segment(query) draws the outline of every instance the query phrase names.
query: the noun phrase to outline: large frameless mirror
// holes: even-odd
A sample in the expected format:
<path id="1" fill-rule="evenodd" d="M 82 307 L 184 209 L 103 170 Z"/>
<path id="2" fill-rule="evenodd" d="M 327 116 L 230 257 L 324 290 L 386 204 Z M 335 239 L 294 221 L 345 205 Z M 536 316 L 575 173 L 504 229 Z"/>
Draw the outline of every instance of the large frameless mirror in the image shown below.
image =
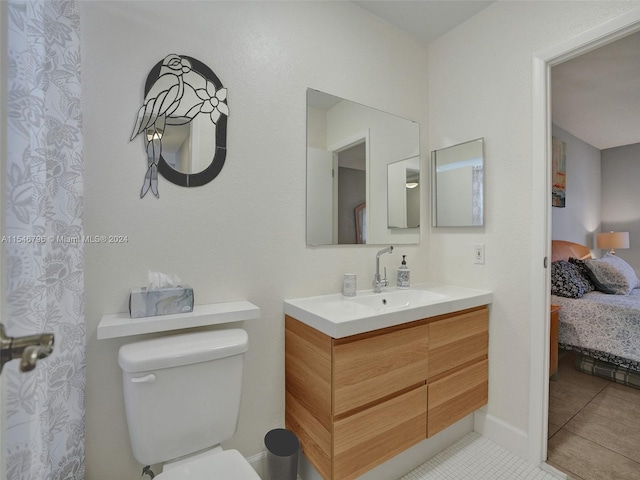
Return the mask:
<path id="1" fill-rule="evenodd" d="M 411 224 L 404 220 L 396 226 L 390 226 L 390 208 L 396 206 L 396 185 L 392 186 L 394 199 L 390 200 L 391 191 L 388 182 L 388 167 L 398 163 L 398 172 L 402 171 L 402 202 L 406 202 L 407 174 L 419 184 L 420 170 L 419 145 L 419 125 L 415 122 L 316 90 L 307 89 L 307 245 L 365 244 L 416 244 L 420 242 L 419 221 L 419 194 L 417 208 L 411 207 Z M 400 161 L 412 161 L 410 169 L 400 166 Z M 412 220 L 417 216 L 417 222 Z"/>
<path id="2" fill-rule="evenodd" d="M 484 193 L 483 189 L 484 171 L 484 139 L 481 138 L 432 152 L 432 226 L 437 227 L 454 227 L 483 226 L 483 213 Z"/>

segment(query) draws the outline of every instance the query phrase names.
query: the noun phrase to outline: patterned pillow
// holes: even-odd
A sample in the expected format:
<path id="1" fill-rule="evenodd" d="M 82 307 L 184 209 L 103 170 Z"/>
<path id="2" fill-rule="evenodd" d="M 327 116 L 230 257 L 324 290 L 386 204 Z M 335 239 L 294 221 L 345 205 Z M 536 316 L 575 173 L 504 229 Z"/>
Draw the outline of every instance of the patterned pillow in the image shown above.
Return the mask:
<path id="1" fill-rule="evenodd" d="M 606 254 L 602 259 L 592 260 L 586 260 L 585 264 L 590 273 L 590 277 L 597 289 L 605 293 L 621 295 L 628 295 L 634 288 L 638 287 L 639 283 L 638 278 L 633 269 L 628 263 L 614 255 Z"/>
<path id="2" fill-rule="evenodd" d="M 580 277 L 584 282 L 586 286 L 586 293 L 590 292 L 596 289 L 596 288 L 590 277 L 590 271 L 585 264 L 585 260 L 578 259 L 570 257 L 568 261 L 577 267 L 577 270 Z"/>
<path id="3" fill-rule="evenodd" d="M 608 263 L 613 266 L 621 272 L 628 280 L 632 288 L 636 288 L 640 287 L 640 280 L 637 275 L 633 267 L 628 263 L 621 258 L 613 254 L 608 253 L 603 256 L 601 260 Z"/>
<path id="4" fill-rule="evenodd" d="M 551 263 L 551 294 L 571 298 L 581 298 L 587 291 L 588 286 L 581 277 L 578 267 L 565 260 L 560 260 Z"/>

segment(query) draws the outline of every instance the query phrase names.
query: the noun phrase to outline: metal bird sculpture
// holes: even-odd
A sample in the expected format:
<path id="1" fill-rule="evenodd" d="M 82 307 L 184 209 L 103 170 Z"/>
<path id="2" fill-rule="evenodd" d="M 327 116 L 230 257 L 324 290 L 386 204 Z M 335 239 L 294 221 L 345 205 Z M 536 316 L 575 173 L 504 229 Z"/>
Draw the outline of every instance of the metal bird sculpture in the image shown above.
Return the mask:
<path id="1" fill-rule="evenodd" d="M 173 53 L 164 58 L 157 78 L 146 94 L 143 104 L 139 111 L 130 141 L 142 132 L 146 132 L 145 143 L 148 166 L 141 191 L 141 199 L 150 190 L 158 198 L 158 165 L 162 151 L 162 137 L 167 125 L 183 125 L 189 123 L 200 113 L 208 114 L 214 125 L 222 114 L 229 115 L 229 110 L 226 102 L 227 88 L 216 89 L 213 83 L 193 68 L 188 58 Z"/>

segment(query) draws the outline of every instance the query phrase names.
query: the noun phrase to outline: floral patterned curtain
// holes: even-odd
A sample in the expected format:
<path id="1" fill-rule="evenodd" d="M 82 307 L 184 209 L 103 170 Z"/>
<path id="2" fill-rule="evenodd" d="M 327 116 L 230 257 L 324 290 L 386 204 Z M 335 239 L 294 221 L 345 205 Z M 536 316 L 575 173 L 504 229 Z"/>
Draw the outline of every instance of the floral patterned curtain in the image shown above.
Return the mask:
<path id="1" fill-rule="evenodd" d="M 55 0 L 8 0 L 8 101 L 6 187 L 6 236 L 2 239 L 7 252 L 7 316 L 5 326 L 8 334 L 14 336 L 51 332 L 55 334 L 54 352 L 31 372 L 19 373 L 16 362 L 7 363 L 2 373 L 6 376 L 6 449 L 4 453 L 8 480 L 67 480 L 84 478 L 84 425 L 85 335 L 83 291 L 83 247 L 82 243 L 83 177 L 79 14 L 75 1 Z"/>

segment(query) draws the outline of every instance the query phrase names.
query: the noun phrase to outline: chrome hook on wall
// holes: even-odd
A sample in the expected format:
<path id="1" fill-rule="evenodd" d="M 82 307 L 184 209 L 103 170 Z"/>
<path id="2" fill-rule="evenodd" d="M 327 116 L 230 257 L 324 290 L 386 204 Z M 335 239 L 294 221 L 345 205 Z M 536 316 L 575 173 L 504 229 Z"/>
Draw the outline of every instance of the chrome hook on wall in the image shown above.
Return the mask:
<path id="1" fill-rule="evenodd" d="M 54 333 L 47 333 L 18 337 L 13 337 L 7 336 L 3 325 L 0 322 L 0 374 L 4 364 L 14 359 L 21 359 L 19 368 L 21 372 L 27 372 L 34 369 L 38 359 L 42 359 L 48 356 L 52 353 L 54 344 Z"/>

